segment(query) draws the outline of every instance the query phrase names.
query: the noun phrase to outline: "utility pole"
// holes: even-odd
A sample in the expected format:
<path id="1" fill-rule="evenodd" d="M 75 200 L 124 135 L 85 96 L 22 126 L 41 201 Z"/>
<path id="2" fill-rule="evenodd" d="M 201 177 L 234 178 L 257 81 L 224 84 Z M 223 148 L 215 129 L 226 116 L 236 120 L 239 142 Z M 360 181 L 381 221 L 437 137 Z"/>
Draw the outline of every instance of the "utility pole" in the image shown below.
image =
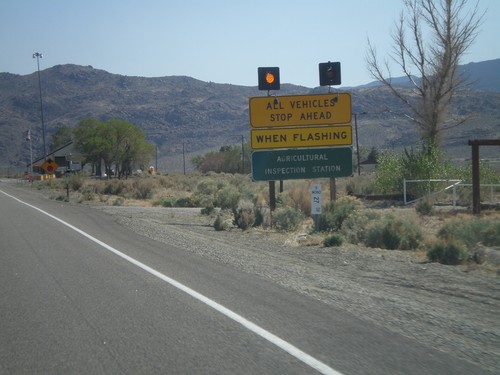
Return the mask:
<path id="1" fill-rule="evenodd" d="M 42 53 L 36 52 L 34 53 L 33 54 L 33 58 L 37 58 L 37 62 L 38 82 L 39 86 L 40 106 L 41 117 L 42 127 L 43 151 L 43 154 L 45 160 L 47 156 L 46 142 L 45 133 L 45 127 L 43 109 L 42 92 L 41 83 L 40 70 L 39 59 L 43 57 Z"/>

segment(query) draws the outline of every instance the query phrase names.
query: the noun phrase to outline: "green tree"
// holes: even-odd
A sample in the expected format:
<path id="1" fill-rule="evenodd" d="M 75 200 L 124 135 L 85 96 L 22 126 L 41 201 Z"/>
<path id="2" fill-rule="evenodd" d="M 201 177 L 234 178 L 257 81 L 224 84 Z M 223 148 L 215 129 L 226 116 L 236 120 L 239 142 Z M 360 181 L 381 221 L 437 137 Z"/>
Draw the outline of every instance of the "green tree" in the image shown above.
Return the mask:
<path id="1" fill-rule="evenodd" d="M 101 173 L 101 166 L 103 143 L 102 137 L 98 133 L 98 127 L 101 123 L 98 119 L 88 118 L 80 121 L 78 125 L 74 130 L 74 138 L 75 146 L 84 156 L 83 164 L 92 164 L 92 173 L 100 175 Z"/>
<path id="2" fill-rule="evenodd" d="M 199 155 L 192 158 L 192 162 L 197 170 L 204 173 L 211 171 L 219 173 L 221 172 L 230 173 L 249 173 L 251 168 L 250 156 L 251 152 L 250 143 L 243 144 L 243 159 L 242 156 L 242 147 L 238 145 L 228 146 L 222 146 L 217 152 L 211 151 L 204 155 Z"/>
<path id="3" fill-rule="evenodd" d="M 86 119 L 81 121 L 75 131 L 75 143 L 80 152 L 86 156 L 86 162 L 90 162 L 97 166 L 97 173 L 99 173 L 101 161 L 104 163 L 105 171 L 109 177 L 114 165 L 116 169 L 116 173 L 119 178 L 128 176 L 132 171 L 133 165 L 137 165 L 144 170 L 146 162 L 151 159 L 154 152 L 154 146 L 147 142 L 143 132 L 137 127 L 129 122 L 118 119 L 111 119 L 105 122 L 94 119 Z"/>

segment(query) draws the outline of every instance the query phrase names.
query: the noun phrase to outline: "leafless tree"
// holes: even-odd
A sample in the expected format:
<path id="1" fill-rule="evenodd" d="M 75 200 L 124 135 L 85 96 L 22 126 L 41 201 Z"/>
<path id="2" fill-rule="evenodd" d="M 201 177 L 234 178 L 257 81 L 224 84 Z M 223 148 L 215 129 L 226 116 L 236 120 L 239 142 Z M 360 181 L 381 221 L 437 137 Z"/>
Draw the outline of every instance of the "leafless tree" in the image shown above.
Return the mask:
<path id="1" fill-rule="evenodd" d="M 366 60 L 369 70 L 373 77 L 387 86 L 394 95 L 405 103 L 419 129 L 424 145 L 440 146 L 443 130 L 459 125 L 463 120 L 450 121 L 449 110 L 452 100 L 457 91 L 465 86 L 467 82 L 466 78 L 458 74 L 457 69 L 461 58 L 474 41 L 477 35 L 485 13 L 479 12 L 479 0 L 471 8 L 467 7 L 468 0 L 403 0 L 405 7 L 400 16 L 392 36 L 393 48 L 388 59 L 381 65 L 377 57 L 376 49 L 369 40 Z M 411 89 L 396 85 L 391 80 L 391 62 L 400 68 L 409 81 Z"/>

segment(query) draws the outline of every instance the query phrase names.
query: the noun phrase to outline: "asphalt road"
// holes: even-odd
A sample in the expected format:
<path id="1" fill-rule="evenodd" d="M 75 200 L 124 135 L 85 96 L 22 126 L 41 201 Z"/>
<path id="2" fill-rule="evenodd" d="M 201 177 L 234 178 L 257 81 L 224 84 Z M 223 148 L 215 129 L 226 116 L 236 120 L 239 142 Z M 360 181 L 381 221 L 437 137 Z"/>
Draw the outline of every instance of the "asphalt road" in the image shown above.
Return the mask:
<path id="1" fill-rule="evenodd" d="M 484 370 L 458 358 L 427 348 L 417 342 L 356 318 L 345 312 L 276 285 L 254 275 L 242 273 L 232 268 L 129 232 L 100 211 L 83 205 L 62 203 L 41 198 L 38 193 L 0 180 L 0 374 L 351 374 L 488 374 Z"/>

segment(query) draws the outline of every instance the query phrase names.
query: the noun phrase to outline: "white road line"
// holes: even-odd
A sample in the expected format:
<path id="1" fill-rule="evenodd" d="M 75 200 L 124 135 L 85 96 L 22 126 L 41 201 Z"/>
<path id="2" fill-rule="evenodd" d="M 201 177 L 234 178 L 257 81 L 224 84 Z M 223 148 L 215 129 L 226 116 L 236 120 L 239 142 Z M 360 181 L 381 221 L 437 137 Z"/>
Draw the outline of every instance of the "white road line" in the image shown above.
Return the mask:
<path id="1" fill-rule="evenodd" d="M 211 299 L 201 294 L 181 283 L 161 273 L 131 257 L 110 246 L 78 228 L 47 212 L 39 208 L 21 200 L 1 190 L 1 193 L 57 221 L 80 234 L 111 252 L 124 259 L 136 266 L 166 282 L 212 308 L 270 342 L 317 371 L 322 374 L 329 375 L 342 375 L 341 373 L 333 369 L 324 363 L 318 360 L 277 336 L 248 320 L 242 316 L 223 306 Z"/>

